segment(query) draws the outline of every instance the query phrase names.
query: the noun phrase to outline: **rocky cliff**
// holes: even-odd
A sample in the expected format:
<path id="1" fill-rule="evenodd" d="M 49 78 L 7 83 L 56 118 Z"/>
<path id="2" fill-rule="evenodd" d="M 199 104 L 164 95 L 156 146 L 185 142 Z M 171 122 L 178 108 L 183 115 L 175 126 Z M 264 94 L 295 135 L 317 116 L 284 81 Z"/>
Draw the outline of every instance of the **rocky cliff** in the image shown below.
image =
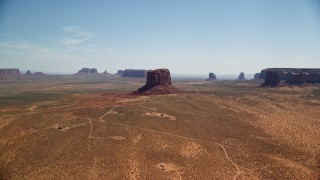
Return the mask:
<path id="1" fill-rule="evenodd" d="M 260 73 L 255 73 L 254 75 L 254 79 L 259 79 Z"/>
<path id="2" fill-rule="evenodd" d="M 265 79 L 266 73 L 268 71 L 277 72 L 279 76 L 280 80 L 287 80 L 288 76 L 288 73 L 299 73 L 308 74 L 313 73 L 318 74 L 320 73 L 320 69 L 318 68 L 269 68 L 261 70 L 259 77 L 259 79 Z"/>
<path id="3" fill-rule="evenodd" d="M 278 73 L 276 72 L 270 71 L 266 71 L 265 75 L 265 79 L 264 83 L 261 85 L 262 87 L 269 86 L 274 87 L 280 83 L 280 79 Z"/>
<path id="4" fill-rule="evenodd" d="M 297 85 L 305 83 L 320 83 L 320 69 L 300 68 L 270 68 L 262 70 L 259 76 L 259 79 L 266 79 L 267 77 L 267 72 L 269 71 L 277 74 L 279 78 L 279 80 L 284 80 L 286 84 L 297 84 Z"/>
<path id="5" fill-rule="evenodd" d="M 145 95 L 162 94 L 170 94 L 175 93 L 178 91 L 177 90 L 171 83 L 171 78 L 170 73 L 168 69 L 157 69 L 155 70 L 151 70 L 147 72 L 147 81 L 145 85 L 133 93 L 136 93 Z"/>

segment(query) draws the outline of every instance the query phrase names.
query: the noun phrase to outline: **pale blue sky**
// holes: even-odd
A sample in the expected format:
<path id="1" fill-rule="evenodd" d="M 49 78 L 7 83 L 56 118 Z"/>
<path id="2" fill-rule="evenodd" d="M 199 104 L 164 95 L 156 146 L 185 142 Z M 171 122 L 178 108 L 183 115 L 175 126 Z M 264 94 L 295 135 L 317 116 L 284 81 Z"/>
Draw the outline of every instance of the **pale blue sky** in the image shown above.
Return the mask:
<path id="1" fill-rule="evenodd" d="M 214 72 L 220 74 L 237 74 L 242 71 L 246 73 L 254 73 L 269 67 L 301 67 L 320 68 L 320 2 L 315 0 L 197 0 L 94 0 L 90 1 L 72 0 L 0 0 L 0 68 L 15 67 L 25 70 L 52 72 L 68 72 L 72 73 L 83 67 L 96 67 L 101 73 L 104 69 L 112 73 L 119 69 L 131 68 L 150 69 L 166 67 L 170 69 L 173 74 L 205 74 L 209 72 Z"/>

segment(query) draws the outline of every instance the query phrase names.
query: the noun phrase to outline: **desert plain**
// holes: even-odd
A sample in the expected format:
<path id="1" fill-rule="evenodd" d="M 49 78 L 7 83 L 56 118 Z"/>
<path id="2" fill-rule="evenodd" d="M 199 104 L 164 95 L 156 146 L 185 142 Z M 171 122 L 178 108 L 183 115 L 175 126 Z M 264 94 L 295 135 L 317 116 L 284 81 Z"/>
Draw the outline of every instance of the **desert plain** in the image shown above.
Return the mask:
<path id="1" fill-rule="evenodd" d="M 211 82 L 188 80 L 173 80 L 173 85 L 182 91 L 176 94 L 143 96 L 129 94 L 145 84 L 145 79 L 98 76 L 92 75 L 83 77 L 69 76 L 49 76 L 39 79 L 19 79 L 0 81 L 0 179 L 202 179 L 319 179 L 320 175 L 320 84 L 279 86 L 275 88 L 260 88 L 261 80 L 228 81 L 217 81 Z"/>

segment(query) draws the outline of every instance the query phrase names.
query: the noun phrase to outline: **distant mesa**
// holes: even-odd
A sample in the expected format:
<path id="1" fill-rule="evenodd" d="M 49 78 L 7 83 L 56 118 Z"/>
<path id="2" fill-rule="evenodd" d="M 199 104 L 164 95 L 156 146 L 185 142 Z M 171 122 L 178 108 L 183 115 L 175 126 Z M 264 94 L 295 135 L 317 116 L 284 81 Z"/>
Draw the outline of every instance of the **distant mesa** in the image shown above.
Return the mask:
<path id="1" fill-rule="evenodd" d="M 21 75 L 20 72 L 20 70 L 16 68 L 9 68 L 5 69 L 0 69 L 0 79 L 5 80 L 3 79 L 18 77 Z"/>
<path id="2" fill-rule="evenodd" d="M 243 72 L 241 72 L 238 77 L 238 80 L 245 80 L 245 77 Z"/>
<path id="3" fill-rule="evenodd" d="M 216 80 L 216 74 L 212 73 L 211 71 L 209 74 L 209 78 L 205 81 L 212 81 Z"/>
<path id="4" fill-rule="evenodd" d="M 28 69 L 27 72 L 23 75 L 28 76 L 33 76 L 31 77 L 38 76 L 44 76 L 47 75 L 42 72 L 39 72 L 31 73 L 30 69 L 29 71 Z"/>
<path id="5" fill-rule="evenodd" d="M 179 91 L 171 84 L 171 80 L 170 71 L 167 69 L 157 69 L 155 70 L 151 70 L 147 72 L 147 81 L 145 85 L 137 90 L 138 91 L 132 92 L 135 94 L 150 95 L 169 94 L 177 93 Z"/>
<path id="6" fill-rule="evenodd" d="M 270 68 L 266 69 L 263 69 L 260 74 L 259 77 L 259 79 L 265 79 L 266 82 L 267 76 L 267 72 L 272 72 L 272 73 L 276 73 L 280 81 L 283 80 L 285 84 L 294 85 L 294 84 L 299 85 L 303 84 L 304 83 L 320 83 L 320 69 L 302 68 Z M 269 74 L 270 77 L 270 73 Z"/>
<path id="7" fill-rule="evenodd" d="M 257 79 L 259 79 L 260 73 L 255 73 L 254 76 L 255 81 Z"/>
<path id="8" fill-rule="evenodd" d="M 125 69 L 123 72 L 122 77 L 130 77 L 141 78 L 146 77 L 146 75 L 148 71 L 146 70 L 129 69 Z"/>
<path id="9" fill-rule="evenodd" d="M 264 87 L 267 86 L 274 87 L 280 83 L 280 79 L 278 73 L 276 72 L 271 71 L 267 71 L 265 77 L 265 79 L 264 83 L 260 86 Z"/>
<path id="10" fill-rule="evenodd" d="M 261 70 L 259 77 L 259 79 L 265 79 L 266 73 L 268 71 L 277 72 L 279 76 L 280 80 L 287 80 L 289 74 L 288 74 L 289 72 L 294 74 L 298 73 L 298 74 L 302 73 L 303 74 L 309 74 L 313 73 L 314 74 L 318 74 L 320 73 L 320 69 L 318 68 L 269 68 Z"/>
<path id="11" fill-rule="evenodd" d="M 36 76 L 40 76 L 47 75 L 42 72 L 35 72 L 34 75 Z"/>
<path id="12" fill-rule="evenodd" d="M 77 72 L 76 75 L 89 74 L 97 74 L 98 73 L 96 68 L 90 68 L 92 69 L 88 68 L 83 68 Z"/>
<path id="13" fill-rule="evenodd" d="M 118 70 L 116 74 L 122 76 L 124 72 L 123 70 Z"/>
<path id="14" fill-rule="evenodd" d="M 106 70 L 102 73 L 104 74 L 108 74 L 107 70 Z"/>

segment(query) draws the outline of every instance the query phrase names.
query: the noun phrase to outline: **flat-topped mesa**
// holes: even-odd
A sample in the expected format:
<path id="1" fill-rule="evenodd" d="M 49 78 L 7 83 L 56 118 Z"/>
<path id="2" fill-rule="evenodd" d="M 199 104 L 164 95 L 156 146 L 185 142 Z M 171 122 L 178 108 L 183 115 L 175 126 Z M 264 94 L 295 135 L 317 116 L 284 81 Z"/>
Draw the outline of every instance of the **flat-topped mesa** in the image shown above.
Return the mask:
<path id="1" fill-rule="evenodd" d="M 209 78 L 205 81 L 212 81 L 216 80 L 216 74 L 212 73 L 211 71 L 209 74 Z"/>
<path id="2" fill-rule="evenodd" d="M 92 69 L 88 68 L 83 68 L 76 73 L 77 75 L 82 74 L 97 74 L 98 73 L 96 68 L 90 68 Z"/>
<path id="3" fill-rule="evenodd" d="M 242 71 L 239 75 L 237 80 L 245 80 L 245 77 L 243 72 Z"/>
<path id="4" fill-rule="evenodd" d="M 154 70 L 151 70 L 147 72 L 147 80 L 146 85 L 140 88 L 136 91 L 133 93 L 147 95 L 166 94 L 172 94 L 177 92 L 178 90 L 171 84 L 171 80 L 170 71 L 167 69 L 158 69 Z"/>
<path id="5" fill-rule="evenodd" d="M 0 69 L 0 75 L 21 75 L 19 69 L 15 68 L 10 68 L 6 69 Z"/>
<path id="6" fill-rule="evenodd" d="M 4 79 L 17 77 L 21 75 L 19 69 L 15 68 L 9 68 L 5 69 L 0 69 L 0 79 Z"/>
<path id="7" fill-rule="evenodd" d="M 138 78 L 138 77 L 142 78 L 147 76 L 146 75 L 148 71 L 146 70 L 129 69 L 125 69 L 123 72 L 122 77 L 133 77 Z"/>
<path id="8" fill-rule="evenodd" d="M 267 71 L 265 76 L 265 80 L 264 83 L 260 86 L 263 87 L 268 86 L 273 87 L 277 86 L 280 82 L 280 80 L 279 76 L 277 72 L 269 71 Z"/>
<path id="9" fill-rule="evenodd" d="M 278 77 L 279 75 L 279 80 L 284 80 L 285 82 L 283 83 L 292 85 L 294 84 L 299 85 L 305 83 L 320 83 L 320 69 L 318 68 L 313 69 L 309 68 L 269 68 L 261 71 L 259 78 L 260 79 L 266 78 L 266 72 L 270 71 L 271 72 L 277 73 Z"/>
<path id="10" fill-rule="evenodd" d="M 291 73 L 298 73 L 309 74 L 313 73 L 318 74 L 320 73 L 320 68 L 269 68 L 261 70 L 259 77 L 259 79 L 265 79 L 266 73 L 268 71 L 277 72 L 279 76 L 280 80 L 287 80 L 289 71 Z"/>

